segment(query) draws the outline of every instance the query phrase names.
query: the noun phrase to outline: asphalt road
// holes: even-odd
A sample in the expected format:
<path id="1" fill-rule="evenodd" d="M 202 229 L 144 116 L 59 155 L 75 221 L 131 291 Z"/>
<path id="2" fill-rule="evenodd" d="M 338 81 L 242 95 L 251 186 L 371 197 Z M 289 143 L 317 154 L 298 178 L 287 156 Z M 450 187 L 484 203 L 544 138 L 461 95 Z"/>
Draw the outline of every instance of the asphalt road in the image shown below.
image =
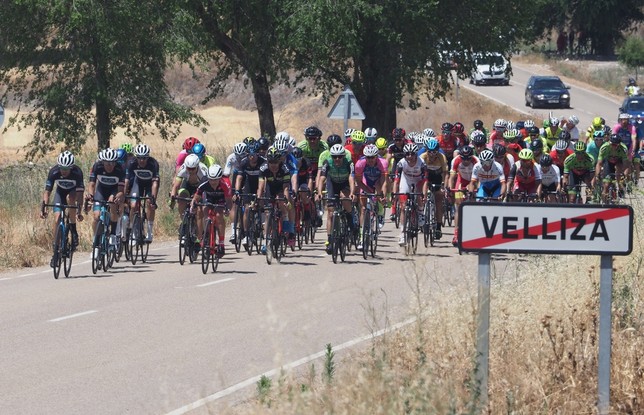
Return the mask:
<path id="1" fill-rule="evenodd" d="M 117 264 L 110 272 L 92 275 L 87 253 L 77 254 L 71 278 L 55 280 L 49 267 L 0 274 L 0 414 L 144 414 L 183 413 L 196 406 L 195 414 L 205 412 L 203 399 L 214 401 L 252 393 L 257 376 L 284 365 L 299 366 L 320 355 L 328 343 L 341 348 L 368 344 L 369 335 L 414 317 L 416 274 L 419 279 L 424 302 L 436 297 L 475 295 L 476 255 L 459 256 L 450 243 L 452 232 L 447 228 L 443 239 L 432 249 L 421 247 L 414 259 L 405 256 L 396 244 L 398 233 L 389 222 L 385 228 L 377 258 L 366 261 L 353 251 L 344 264 L 335 264 L 324 254 L 321 241 L 286 256 L 282 264 L 267 265 L 263 257 L 228 252 L 215 274 L 202 275 L 199 264 L 179 266 L 176 243 L 154 243 L 147 264 Z M 597 113 L 608 118 L 617 113 L 617 102 L 575 86 L 571 87 L 573 110 L 555 110 L 556 115 L 578 114 L 584 128 Z M 461 86 L 524 111 L 523 89 L 529 74 L 516 65 L 510 87 Z M 529 111 L 541 118 L 549 111 Z"/>

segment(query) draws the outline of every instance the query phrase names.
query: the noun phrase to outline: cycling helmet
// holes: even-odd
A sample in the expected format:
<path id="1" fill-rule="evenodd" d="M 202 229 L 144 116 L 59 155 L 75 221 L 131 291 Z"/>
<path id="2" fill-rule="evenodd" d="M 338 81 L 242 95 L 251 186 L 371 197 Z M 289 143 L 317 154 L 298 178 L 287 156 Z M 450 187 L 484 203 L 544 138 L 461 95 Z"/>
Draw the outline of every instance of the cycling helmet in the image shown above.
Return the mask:
<path id="1" fill-rule="evenodd" d="M 387 142 L 386 138 L 382 137 L 379 137 L 376 141 L 375 143 L 376 147 L 380 150 L 386 149 L 387 147 Z"/>
<path id="2" fill-rule="evenodd" d="M 365 146 L 363 150 L 363 155 L 366 157 L 373 157 L 378 155 L 378 148 L 373 144 L 369 144 Z"/>
<path id="3" fill-rule="evenodd" d="M 497 119 L 494 123 L 494 128 L 497 129 L 506 129 L 507 127 L 507 121 L 506 121 L 503 119 Z"/>
<path id="4" fill-rule="evenodd" d="M 320 137 L 322 136 L 322 132 L 318 127 L 314 126 L 311 126 L 305 129 L 304 135 L 307 137 Z"/>
<path id="5" fill-rule="evenodd" d="M 515 124 L 515 129 L 520 130 L 524 128 L 525 128 L 525 122 L 523 121 L 517 121 Z"/>
<path id="6" fill-rule="evenodd" d="M 507 151 L 505 147 L 503 145 L 499 144 L 494 144 L 493 148 L 492 149 L 492 153 L 494 157 L 504 157 Z M 487 151 L 488 150 L 484 150 L 483 152 Z"/>
<path id="7" fill-rule="evenodd" d="M 550 155 L 548 154 L 544 154 L 541 156 L 540 163 L 542 167 L 548 167 L 552 165 L 553 163 L 553 161 Z"/>
<path id="8" fill-rule="evenodd" d="M 543 141 L 539 138 L 535 139 L 530 142 L 530 148 L 533 152 L 538 151 L 542 151 L 544 146 Z"/>
<path id="9" fill-rule="evenodd" d="M 430 128 L 427 128 L 423 130 L 423 134 L 426 136 L 431 138 L 436 137 L 436 134 L 434 130 Z"/>
<path id="10" fill-rule="evenodd" d="M 345 155 L 345 148 L 340 144 L 335 144 L 337 145 L 333 145 L 330 150 L 330 153 L 332 156 L 336 156 Z"/>
<path id="11" fill-rule="evenodd" d="M 220 165 L 216 164 L 214 164 L 209 167 L 207 175 L 209 179 L 220 179 L 223 175 L 223 171 Z"/>
<path id="12" fill-rule="evenodd" d="M 612 128 L 610 126 L 606 125 L 604 125 L 603 130 L 605 136 L 610 136 L 608 135 L 612 134 Z"/>
<path id="13" fill-rule="evenodd" d="M 614 144 L 621 143 L 621 141 L 620 137 L 616 134 L 611 134 L 609 138 L 609 141 Z"/>
<path id="14" fill-rule="evenodd" d="M 266 150 L 269 148 L 270 144 L 269 140 L 265 137 L 261 137 L 257 142 L 258 142 L 258 146 L 259 150 Z"/>
<path id="15" fill-rule="evenodd" d="M 446 122 L 441 125 L 441 130 L 443 134 L 447 134 L 452 132 L 454 126 L 450 123 L 448 122 Z"/>
<path id="16" fill-rule="evenodd" d="M 515 123 L 511 121 L 507 121 L 506 129 L 509 130 L 511 130 L 515 128 Z"/>
<path id="17" fill-rule="evenodd" d="M 134 155 L 137 157 L 148 157 L 150 153 L 150 148 L 146 144 L 140 143 L 134 149 Z"/>
<path id="18" fill-rule="evenodd" d="M 287 141 L 291 148 L 296 146 L 297 144 L 296 139 L 294 137 L 290 136 L 289 137 Z"/>
<path id="19" fill-rule="evenodd" d="M 133 147 L 131 143 L 122 143 L 119 148 L 124 150 L 125 152 L 129 154 L 133 153 Z"/>
<path id="20" fill-rule="evenodd" d="M 555 142 L 554 149 L 557 151 L 564 151 L 567 149 L 568 145 L 569 144 L 565 141 L 563 140 L 559 140 Z"/>
<path id="21" fill-rule="evenodd" d="M 487 149 L 485 150 L 483 150 L 479 155 L 479 160 L 483 163 L 489 163 L 493 161 L 494 157 L 494 153 L 491 151 Z"/>
<path id="22" fill-rule="evenodd" d="M 632 117 L 629 114 L 625 113 L 620 113 L 618 119 L 619 120 L 624 120 L 624 119 L 628 120 Z"/>
<path id="23" fill-rule="evenodd" d="M 569 132 L 564 130 L 565 131 L 561 131 L 559 135 L 559 140 L 563 140 L 567 142 L 568 142 L 571 140 L 571 136 Z"/>
<path id="24" fill-rule="evenodd" d="M 418 133 L 418 134 L 415 135 L 414 139 L 415 145 L 416 143 L 419 147 L 419 148 L 423 146 L 427 140 L 427 137 L 423 134 Z"/>
<path id="25" fill-rule="evenodd" d="M 101 152 L 102 156 L 101 160 L 105 162 L 116 162 L 118 159 L 118 155 L 117 151 L 111 148 L 107 148 Z M 100 154 L 99 157 L 100 159 Z"/>
<path id="26" fill-rule="evenodd" d="M 200 161 L 199 157 L 195 154 L 190 154 L 185 158 L 184 165 L 188 168 L 195 168 L 199 166 L 200 162 Z"/>
<path id="27" fill-rule="evenodd" d="M 256 140 L 255 138 L 251 136 L 248 136 L 243 139 L 243 142 L 248 145 L 255 142 Z"/>
<path id="28" fill-rule="evenodd" d="M 205 156 L 206 152 L 206 150 L 205 146 L 201 143 L 197 143 L 193 148 L 193 154 L 195 154 L 201 159 Z"/>
<path id="29" fill-rule="evenodd" d="M 594 131 L 593 136 L 594 139 L 598 139 L 598 138 L 603 140 L 605 136 L 605 133 L 603 129 L 602 130 Z"/>
<path id="30" fill-rule="evenodd" d="M 540 131 L 538 127 L 534 126 L 528 129 L 528 134 L 532 136 L 533 135 L 539 135 L 540 133 Z"/>
<path id="31" fill-rule="evenodd" d="M 592 125 L 594 129 L 598 129 L 604 125 L 604 124 L 601 117 L 595 117 L 592 122 Z"/>
<path id="32" fill-rule="evenodd" d="M 366 140 L 366 138 L 365 133 L 359 130 L 355 130 L 351 135 L 351 142 L 354 144 L 364 144 Z"/>
<path id="33" fill-rule="evenodd" d="M 119 161 L 123 161 L 125 160 L 127 156 L 127 152 L 124 149 L 120 148 L 116 150 L 117 152 L 118 157 L 117 160 Z"/>
<path id="34" fill-rule="evenodd" d="M 189 137 L 184 140 L 182 147 L 182 148 L 188 152 L 192 152 L 191 151 L 195 144 L 199 143 L 200 142 L 197 138 L 193 137 Z"/>
<path id="35" fill-rule="evenodd" d="M 518 131 L 513 129 L 509 129 L 503 132 L 503 138 L 507 141 L 515 141 L 516 137 L 516 132 Z"/>
<path id="36" fill-rule="evenodd" d="M 344 134 L 346 138 L 347 138 L 351 137 L 352 133 L 357 130 L 351 128 L 347 128 L 349 129 L 346 129 Z"/>
<path id="37" fill-rule="evenodd" d="M 471 133 L 470 138 L 473 144 L 477 146 L 485 145 L 487 142 L 486 134 L 481 131 L 477 130 L 476 130 Z"/>
<path id="38" fill-rule="evenodd" d="M 290 137 L 289 133 L 285 131 L 280 131 L 282 132 L 279 132 L 275 135 L 274 140 L 276 142 L 280 140 L 288 140 Z M 307 130 L 308 132 L 308 129 Z"/>
<path id="39" fill-rule="evenodd" d="M 571 115 L 568 119 L 568 122 L 571 123 L 576 126 L 579 122 L 579 118 L 575 115 Z"/>
<path id="40" fill-rule="evenodd" d="M 525 120 L 524 123 L 524 128 L 529 131 L 531 128 L 535 127 L 535 124 L 533 120 Z"/>
<path id="41" fill-rule="evenodd" d="M 474 152 L 473 153 L 473 148 L 469 146 L 464 146 L 458 149 L 460 157 L 467 160 L 468 159 L 472 157 Z M 486 150 L 484 151 L 488 151 L 490 150 Z"/>
<path id="42" fill-rule="evenodd" d="M 259 145 L 258 141 L 256 141 L 248 144 L 248 154 L 249 156 L 256 155 L 258 155 L 257 154 L 259 150 Z"/>
<path id="43" fill-rule="evenodd" d="M 278 161 L 280 160 L 282 155 L 281 155 L 280 151 L 276 148 L 274 147 L 270 147 L 267 152 L 266 154 L 266 158 L 269 162 L 274 161 Z"/>
<path id="44" fill-rule="evenodd" d="M 629 77 L 628 84 L 630 86 L 636 86 L 637 84 L 635 79 L 631 77 L 630 79 Z"/>
<path id="45" fill-rule="evenodd" d="M 523 149 L 519 152 L 518 156 L 520 160 L 533 160 L 534 158 L 533 152 L 531 150 L 526 148 L 527 149 Z"/>
<path id="46" fill-rule="evenodd" d="M 340 144 L 342 143 L 342 139 L 339 135 L 335 134 L 334 134 L 327 136 L 327 143 L 329 147 L 329 148 L 336 144 Z"/>
<path id="47" fill-rule="evenodd" d="M 455 133 L 464 133 L 465 128 L 463 124 L 460 122 L 456 122 L 453 126 L 452 131 Z"/>
<path id="48" fill-rule="evenodd" d="M 294 147 L 291 153 L 297 160 L 301 159 L 303 156 L 303 151 L 302 149 L 298 147 Z"/>
<path id="49" fill-rule="evenodd" d="M 289 151 L 289 147 L 290 147 L 287 140 L 282 139 L 280 140 L 276 140 L 273 146 L 279 153 L 283 155 L 288 153 Z"/>
<path id="50" fill-rule="evenodd" d="M 586 145 L 583 141 L 579 141 L 574 145 L 575 152 L 585 152 L 586 150 Z"/>
<path id="51" fill-rule="evenodd" d="M 365 129 L 364 133 L 367 139 L 370 139 L 375 140 L 377 137 L 378 133 L 376 129 L 372 127 L 370 127 Z"/>
<path id="52" fill-rule="evenodd" d="M 414 143 L 408 143 L 404 145 L 403 150 L 404 153 L 412 153 L 416 154 L 419 150 L 418 146 Z"/>
<path id="53" fill-rule="evenodd" d="M 234 145 L 233 151 L 235 155 L 240 156 L 247 154 L 248 148 L 246 143 L 241 142 Z"/>
<path id="54" fill-rule="evenodd" d="M 437 151 L 439 148 L 439 141 L 433 138 L 428 140 L 427 140 L 426 144 L 425 144 L 428 151 Z"/>
<path id="55" fill-rule="evenodd" d="M 69 168 L 73 166 L 74 164 L 75 159 L 73 154 L 69 151 L 63 151 L 58 157 L 58 158 L 57 162 L 59 167 L 65 168 Z"/>
<path id="56" fill-rule="evenodd" d="M 105 150 L 104 149 L 99 151 L 97 157 L 98 161 L 103 161 L 104 159 Z"/>
<path id="57" fill-rule="evenodd" d="M 559 126 L 560 121 L 559 118 L 555 117 L 551 117 L 549 121 L 550 125 L 551 126 L 555 126 L 555 127 Z"/>
<path id="58" fill-rule="evenodd" d="M 477 120 L 474 121 L 473 125 L 475 129 L 479 130 L 483 128 L 484 126 L 484 124 L 482 120 L 477 119 Z"/>
<path id="59" fill-rule="evenodd" d="M 406 131 L 402 128 L 394 128 L 392 132 L 392 136 L 394 139 L 399 138 L 405 139 Z"/>
<path id="60" fill-rule="evenodd" d="M 543 128 L 548 128 L 550 125 L 550 121 L 549 119 L 545 119 L 543 122 Z"/>

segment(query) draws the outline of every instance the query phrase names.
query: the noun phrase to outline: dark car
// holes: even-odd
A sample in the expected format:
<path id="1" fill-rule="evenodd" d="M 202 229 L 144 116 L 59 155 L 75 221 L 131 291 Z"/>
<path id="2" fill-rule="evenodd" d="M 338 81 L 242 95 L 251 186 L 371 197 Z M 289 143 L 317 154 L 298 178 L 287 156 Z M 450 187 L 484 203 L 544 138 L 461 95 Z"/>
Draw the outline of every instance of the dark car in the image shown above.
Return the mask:
<path id="1" fill-rule="evenodd" d="M 637 95 L 629 97 L 624 100 L 622 105 L 619 109 L 620 113 L 626 113 L 632 116 L 632 121 L 636 121 L 636 118 L 640 117 L 644 118 L 644 95 Z"/>
<path id="2" fill-rule="evenodd" d="M 563 108 L 570 108 L 570 99 L 569 86 L 564 85 L 560 78 L 556 76 L 531 76 L 526 86 L 525 93 L 525 105 L 535 108 L 539 106 L 543 107 L 548 106 Z"/>

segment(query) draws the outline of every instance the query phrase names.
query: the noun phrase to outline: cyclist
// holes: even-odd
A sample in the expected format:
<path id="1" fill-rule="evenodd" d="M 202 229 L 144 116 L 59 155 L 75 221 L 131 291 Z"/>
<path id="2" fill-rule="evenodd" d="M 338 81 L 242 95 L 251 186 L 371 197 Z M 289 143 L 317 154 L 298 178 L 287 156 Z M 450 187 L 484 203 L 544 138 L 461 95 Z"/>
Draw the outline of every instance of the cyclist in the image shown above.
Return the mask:
<path id="1" fill-rule="evenodd" d="M 596 162 L 599 155 L 599 151 L 601 147 L 605 142 L 605 135 L 603 129 L 593 133 L 593 139 L 588 142 L 587 146 L 586 151 L 591 155 Z"/>
<path id="2" fill-rule="evenodd" d="M 599 178 L 603 179 L 602 196 L 603 203 L 606 203 L 608 199 L 608 192 L 610 183 L 613 179 L 619 184 L 628 162 L 628 150 L 621 142 L 620 138 L 615 134 L 611 134 L 608 141 L 601 146 L 595 167 L 595 173 L 591 184 L 593 188 Z"/>
<path id="3" fill-rule="evenodd" d="M 503 138 L 503 134 L 508 128 L 508 122 L 503 119 L 497 119 L 494 124 L 494 129 L 491 133 L 488 140 L 488 148 L 491 149 L 493 148 L 494 144 L 500 144 L 505 146 L 505 142 Z"/>
<path id="4" fill-rule="evenodd" d="M 541 178 L 541 182 L 537 189 L 538 196 L 541 200 L 545 200 L 543 196 L 544 192 L 548 192 L 545 199 L 546 202 L 553 203 L 557 201 L 556 194 L 561 193 L 561 174 L 559 168 L 552 163 L 552 158 L 547 154 L 543 154 L 540 159 Z"/>
<path id="5" fill-rule="evenodd" d="M 378 157 L 378 150 L 376 146 L 372 144 L 367 144 L 363 150 L 363 157 L 359 159 L 355 167 L 355 181 L 356 187 L 360 190 L 361 195 L 365 193 L 377 193 L 382 202 L 386 189 L 387 166 L 385 160 Z M 364 218 L 367 202 L 366 196 L 360 196 L 359 200 L 360 206 L 360 224 L 364 223 Z M 378 203 L 378 207 L 374 206 L 379 215 L 383 213 L 380 210 L 381 203 Z M 363 249 L 359 245 L 357 249 Z M 360 237 L 359 241 L 363 240 Z"/>
<path id="6" fill-rule="evenodd" d="M 387 139 L 384 137 L 380 137 L 376 140 L 375 144 L 378 149 L 378 153 L 380 158 L 386 159 L 387 154 L 388 144 Z"/>
<path id="7" fill-rule="evenodd" d="M 443 190 L 448 187 L 449 170 L 445 156 L 439 152 L 439 145 L 437 139 L 429 139 L 426 144 L 427 151 L 420 157 L 427 167 L 428 191 L 432 192 L 434 196 L 436 211 L 436 228 L 432 230 L 436 239 L 442 238 L 443 198 Z M 483 137 L 480 131 L 478 137 Z"/>
<path id="8" fill-rule="evenodd" d="M 351 201 L 342 201 L 342 207 L 346 216 L 346 220 L 351 233 L 356 228 L 352 216 L 352 203 L 355 193 L 355 175 L 353 162 L 346 157 L 346 149 L 340 144 L 336 144 L 331 147 L 329 156 L 323 161 L 320 170 L 320 179 L 317 197 L 321 201 L 323 190 L 326 189 L 328 198 L 334 198 L 339 196 L 352 199 Z M 332 203 L 327 203 L 327 221 L 326 225 L 328 238 L 325 244 L 327 254 L 331 254 L 330 238 L 332 221 L 331 217 L 335 208 Z"/>
<path id="9" fill-rule="evenodd" d="M 389 167 L 389 179 L 392 184 L 394 180 L 397 163 L 404 158 L 404 154 L 403 149 L 405 144 L 405 137 L 406 133 L 404 129 L 400 128 L 395 128 L 392 132 L 393 143 L 389 145 L 388 152 L 386 160 Z M 395 204 L 392 204 L 390 219 L 394 221 L 397 213 L 395 209 Z"/>
<path id="10" fill-rule="evenodd" d="M 448 163 L 451 164 L 455 151 L 458 147 L 459 142 L 457 137 L 452 133 L 453 125 L 448 122 L 444 122 L 441 127 L 442 134 L 437 137 L 438 143 L 439 141 L 439 146 L 446 158 Z"/>
<path id="11" fill-rule="evenodd" d="M 478 155 L 487 148 L 487 139 L 484 133 L 478 130 L 474 130 L 470 136 L 470 140 L 474 149 L 474 154 Z"/>
<path id="12" fill-rule="evenodd" d="M 452 134 L 457 140 L 457 148 L 465 145 L 469 144 L 469 134 L 467 137 L 465 134 L 465 126 L 460 122 L 455 122 L 452 129 Z"/>
<path id="13" fill-rule="evenodd" d="M 484 127 L 484 124 L 482 120 L 478 119 L 473 122 L 473 129 L 470 130 L 470 138 L 472 137 L 472 133 L 476 131 L 480 131 L 481 132 L 485 135 L 486 139 L 489 135 L 489 131 Z"/>
<path id="14" fill-rule="evenodd" d="M 365 136 L 365 144 L 375 144 L 376 140 L 377 140 L 378 132 L 375 128 L 371 127 L 367 128 L 366 128 L 364 132 Z"/>
<path id="15" fill-rule="evenodd" d="M 396 170 L 396 174 L 394 184 L 394 189 L 393 193 L 407 193 L 411 192 L 411 186 L 415 184 L 416 192 L 422 191 L 421 185 L 425 184 L 427 177 L 427 168 L 424 163 L 417 155 L 419 149 L 416 144 L 408 143 L 403 148 L 404 154 L 404 158 L 397 163 Z M 401 233 L 399 237 L 399 245 L 403 246 L 406 242 L 405 234 L 401 228 Z M 407 197 L 406 195 L 395 196 L 399 199 L 400 207 L 406 203 Z M 400 216 L 401 223 L 405 222 L 405 210 L 401 209 Z M 418 205 L 420 210 L 423 205 L 423 197 L 421 196 Z M 421 215 L 419 215 L 419 226 L 424 225 Z"/>
<path id="16" fill-rule="evenodd" d="M 532 141 L 529 146 L 530 150 L 532 150 L 535 160 L 540 160 L 542 155 L 544 154 L 548 154 L 548 152 L 544 152 L 544 145 L 542 140 L 541 139 L 537 139 L 537 140 Z"/>
<path id="17" fill-rule="evenodd" d="M 511 193 L 516 195 L 520 192 L 527 194 L 525 195 L 537 194 L 537 190 L 541 183 L 541 169 L 534 162 L 534 155 L 530 149 L 524 149 L 519 152 L 518 160 L 513 166 L 508 177 L 508 182 L 511 187 Z"/>
<path id="18" fill-rule="evenodd" d="M 322 132 L 317 126 L 311 126 L 306 128 L 304 132 L 305 140 L 299 143 L 298 147 L 302 149 L 304 158 L 306 158 L 310 166 L 312 166 L 314 177 L 316 177 L 320 160 L 320 156 L 324 151 L 330 149 L 326 142 L 322 141 L 321 142 Z"/>
<path id="19" fill-rule="evenodd" d="M 74 251 L 78 245 L 79 241 L 76 224 L 77 220 L 82 222 L 83 218 L 81 213 L 80 204 L 83 199 L 84 187 L 82 170 L 74 164 L 75 160 L 74 155 L 69 151 L 64 151 L 57 157 L 57 164 L 50 169 L 46 181 L 42 197 L 41 212 L 41 218 L 46 218 L 48 214 L 47 209 L 45 205 L 48 204 L 52 189 L 56 186 L 53 203 L 63 205 L 75 205 L 79 207 L 69 210 L 69 225 L 71 233 L 71 247 Z M 54 228 L 54 236 L 61 212 L 61 208 L 53 208 L 55 215 Z M 53 269 L 53 257 L 50 265 Z"/>
<path id="20" fill-rule="evenodd" d="M 588 145 L 592 139 L 594 136 L 594 132 L 599 131 L 603 131 L 604 129 L 605 122 L 603 118 L 601 117 L 595 117 L 592 121 L 591 126 L 587 128 L 586 135 L 586 141 Z"/>
<path id="21" fill-rule="evenodd" d="M 119 164 L 123 165 L 124 170 L 130 160 L 134 158 L 133 149 L 133 147 L 131 143 L 123 143 L 119 146 L 119 150 L 122 150 L 125 154 L 124 158 L 119 151 Z"/>
<path id="22" fill-rule="evenodd" d="M 592 190 L 591 184 L 595 171 L 595 161 L 591 155 L 586 152 L 586 144 L 582 141 L 578 141 L 575 145 L 575 152 L 566 158 L 564 163 L 563 180 L 564 188 L 568 188 L 568 199 L 569 203 L 574 203 L 578 193 L 580 190 L 579 186 L 584 182 Z"/>
<path id="23" fill-rule="evenodd" d="M 478 158 L 474 157 L 472 148 L 468 146 L 461 149 L 460 148 L 459 155 L 455 157 L 451 166 L 449 181 L 449 186 L 447 190 L 448 197 L 452 198 L 451 193 L 451 189 L 462 190 L 466 190 L 471 180 L 474 165 L 479 162 Z M 463 193 L 459 192 L 454 195 L 454 204 L 456 205 L 455 214 L 454 236 L 452 242 L 452 243 L 456 247 L 458 238 L 458 221 L 459 209 L 458 207 L 463 200 Z"/>
<path id="24" fill-rule="evenodd" d="M 182 150 L 178 154 L 175 163 L 175 171 L 178 172 L 181 168 L 187 156 L 193 152 L 193 148 L 196 144 L 200 143 L 199 139 L 193 137 L 189 137 L 184 140 L 182 146 Z"/>
<path id="25" fill-rule="evenodd" d="M 282 213 L 282 219 L 283 229 L 287 234 L 287 242 L 290 247 L 293 247 L 295 242 L 294 225 L 290 218 L 293 205 L 290 192 L 291 182 L 291 174 L 288 167 L 282 160 L 282 155 L 278 149 L 273 147 L 268 150 L 266 157 L 267 162 L 260 167 L 259 174 L 259 180 L 257 194 L 258 198 L 265 197 L 277 201 L 277 206 Z M 265 253 L 265 246 L 262 246 L 262 253 Z"/>
<path id="26" fill-rule="evenodd" d="M 257 140 L 258 144 L 258 154 L 263 157 L 265 156 L 267 151 L 270 146 L 270 144 L 269 140 L 265 137 L 261 137 Z"/>
<path id="27" fill-rule="evenodd" d="M 423 134 L 429 139 L 438 137 L 437 136 L 435 132 L 432 128 L 426 128 L 423 130 Z"/>
<path id="28" fill-rule="evenodd" d="M 503 136 L 506 143 L 506 152 L 512 156 L 515 160 L 518 159 L 518 155 L 520 151 L 524 148 L 518 141 L 518 137 L 520 137 L 519 131 L 515 129 L 511 129 L 504 132 Z"/>
<path id="29" fill-rule="evenodd" d="M 234 188 L 236 183 L 236 173 L 239 169 L 242 159 L 246 157 L 248 153 L 248 146 L 243 142 L 239 142 L 234 145 L 232 153 L 227 158 L 223 172 L 222 180 L 226 182 L 229 188 Z M 231 229 L 229 242 L 235 245 L 235 230 L 233 229 L 235 221 L 236 209 L 232 209 L 229 215 L 230 217 L 230 223 Z"/>
<path id="30" fill-rule="evenodd" d="M 137 202 L 136 197 L 148 196 L 152 198 L 147 206 L 148 227 L 147 232 L 146 242 L 152 242 L 153 238 L 153 227 L 156 209 L 156 200 L 159 188 L 159 165 L 156 159 L 150 156 L 150 148 L 145 144 L 140 143 L 134 149 L 135 159 L 131 160 L 126 168 L 125 189 L 125 194 L 129 194 L 130 198 L 130 209 L 135 210 L 137 206 Z M 131 215 L 127 225 L 129 231 L 131 228 Z"/>
<path id="31" fill-rule="evenodd" d="M 351 144 L 345 144 L 345 148 L 351 155 L 352 161 L 355 165 L 362 155 L 363 149 L 365 145 L 365 140 L 366 140 L 364 132 L 360 131 L 361 130 L 357 130 L 352 133 L 351 138 Z"/>
<path id="32" fill-rule="evenodd" d="M 612 132 L 620 137 L 621 141 L 626 147 L 628 151 L 629 164 L 626 166 L 624 174 L 626 178 L 630 181 L 631 166 L 633 166 L 636 173 L 635 177 L 639 177 L 639 150 L 636 146 L 637 142 L 637 132 L 635 126 L 631 122 L 631 116 L 626 113 L 621 113 L 618 118 L 618 123 L 613 127 Z M 637 162 L 634 164 L 635 158 L 637 158 Z"/>
<path id="33" fill-rule="evenodd" d="M 470 181 L 468 185 L 468 190 L 472 193 L 476 192 L 476 198 L 492 197 L 501 199 L 505 196 L 506 190 L 506 179 L 501 165 L 494 161 L 494 153 L 490 150 L 485 150 L 479 156 L 479 161 L 473 167 Z"/>
<path id="34" fill-rule="evenodd" d="M 118 225 L 124 199 L 124 191 L 125 171 L 122 166 L 117 163 L 118 155 L 117 150 L 108 148 L 99 152 L 99 161 L 95 162 L 90 171 L 89 180 L 88 192 L 86 196 L 86 213 L 89 209 L 89 203 L 94 202 L 93 211 L 93 232 L 95 237 L 97 225 L 100 218 L 100 202 L 112 202 L 115 204 L 106 206 L 110 213 L 110 225 L 109 229 L 110 239 L 110 245 L 115 246 L 117 242 L 116 239 Z"/>
<path id="35" fill-rule="evenodd" d="M 562 130 L 567 132 L 570 134 L 572 143 L 576 143 L 580 138 L 580 132 L 577 126 L 579 123 L 579 119 L 576 115 L 572 115 L 565 119 L 563 125 Z"/>
<path id="36" fill-rule="evenodd" d="M 549 120 L 549 127 L 544 127 L 544 131 L 543 136 L 545 139 L 548 147 L 552 148 L 557 140 L 559 140 L 562 131 L 559 126 L 560 120 L 556 117 L 551 117 Z"/>
<path id="37" fill-rule="evenodd" d="M 236 173 L 236 180 L 233 197 L 233 201 L 237 201 L 240 193 L 252 194 L 256 195 L 258 192 L 260 169 L 262 165 L 266 162 L 266 159 L 259 154 L 259 142 L 248 145 L 248 154 L 241 162 Z M 244 210 L 244 229 L 248 229 L 248 223 L 249 209 Z M 241 202 L 248 207 L 251 202 L 251 198 L 247 198 Z M 249 241 L 245 236 L 242 245 L 247 246 Z"/>
<path id="38" fill-rule="evenodd" d="M 292 183 L 291 188 L 298 193 L 295 195 L 299 201 L 301 200 L 303 208 L 303 221 L 307 222 L 313 219 L 316 227 L 321 225 L 321 218 L 318 222 L 317 216 L 311 219 L 311 214 L 313 211 L 311 204 L 311 195 L 314 189 L 314 184 L 313 167 L 309 165 L 308 160 L 304 158 L 302 150 L 298 147 L 294 147 L 291 154 L 294 160 L 294 174 L 291 178 Z M 293 211 L 293 221 L 294 219 L 294 209 Z"/>
<path id="39" fill-rule="evenodd" d="M 201 201 L 214 204 L 221 207 L 205 206 L 201 209 L 196 210 L 198 230 L 199 235 L 204 235 L 205 220 L 209 217 L 210 212 L 214 210 L 215 216 L 215 225 L 217 228 L 218 242 L 218 256 L 222 258 L 225 254 L 225 216 L 229 210 L 232 204 L 231 195 L 231 190 L 227 182 L 222 180 L 223 174 L 223 170 L 220 165 L 214 164 L 208 168 L 207 177 L 197 188 L 191 203 L 191 210 L 195 212 L 196 203 Z"/>
<path id="40" fill-rule="evenodd" d="M 201 143 L 196 143 L 192 149 L 192 153 L 196 154 L 199 158 L 201 163 L 202 163 L 208 168 L 216 163 L 215 159 L 211 156 L 207 154 L 206 146 Z"/>
<path id="41" fill-rule="evenodd" d="M 502 166 L 504 174 L 507 177 L 509 174 L 511 169 L 515 162 L 515 158 L 510 154 L 509 154 L 504 146 L 499 144 L 497 144 L 493 147 L 492 151 L 495 161 L 499 163 Z"/>
<path id="42" fill-rule="evenodd" d="M 188 154 L 176 175 L 170 193 L 170 208 L 174 209 L 174 198 L 178 196 L 186 198 L 191 198 L 194 194 L 197 188 L 203 181 L 207 179 L 208 168 L 204 164 L 200 162 L 199 157 L 195 154 Z M 187 206 L 187 202 L 179 199 L 178 203 L 179 217 L 182 217 Z"/>
<path id="43" fill-rule="evenodd" d="M 624 89 L 625 94 L 630 97 L 631 96 L 635 96 L 640 94 L 640 89 L 635 79 L 633 78 L 629 78 L 627 86 Z"/>
<path id="44" fill-rule="evenodd" d="M 564 140 L 559 140 L 555 142 L 555 143 L 551 151 L 550 150 L 550 155 L 552 159 L 554 164 L 558 166 L 561 172 L 563 173 L 564 167 L 564 161 L 569 155 L 574 154 L 572 150 L 567 147 L 569 147 L 568 143 Z"/>

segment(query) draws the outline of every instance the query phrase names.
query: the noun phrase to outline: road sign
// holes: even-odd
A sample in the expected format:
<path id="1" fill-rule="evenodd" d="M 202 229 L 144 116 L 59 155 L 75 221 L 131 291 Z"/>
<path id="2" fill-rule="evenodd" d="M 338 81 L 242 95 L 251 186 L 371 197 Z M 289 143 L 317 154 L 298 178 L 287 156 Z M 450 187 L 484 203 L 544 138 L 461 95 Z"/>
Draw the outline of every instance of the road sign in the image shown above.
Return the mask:
<path id="1" fill-rule="evenodd" d="M 459 246 L 462 251 L 471 252 L 580 254 L 593 255 L 629 255 L 632 249 L 633 227 L 633 209 L 629 206 L 557 205 L 538 204 L 464 202 L 460 207 L 459 216 Z"/>
<path id="2" fill-rule="evenodd" d="M 1 127 L 4 121 L 5 116 L 5 112 L 4 108 L 0 105 L 0 127 Z"/>
<path id="3" fill-rule="evenodd" d="M 335 119 L 355 119 L 364 120 L 366 117 L 355 96 L 351 89 L 347 85 L 336 101 L 328 115 L 328 118 Z"/>

